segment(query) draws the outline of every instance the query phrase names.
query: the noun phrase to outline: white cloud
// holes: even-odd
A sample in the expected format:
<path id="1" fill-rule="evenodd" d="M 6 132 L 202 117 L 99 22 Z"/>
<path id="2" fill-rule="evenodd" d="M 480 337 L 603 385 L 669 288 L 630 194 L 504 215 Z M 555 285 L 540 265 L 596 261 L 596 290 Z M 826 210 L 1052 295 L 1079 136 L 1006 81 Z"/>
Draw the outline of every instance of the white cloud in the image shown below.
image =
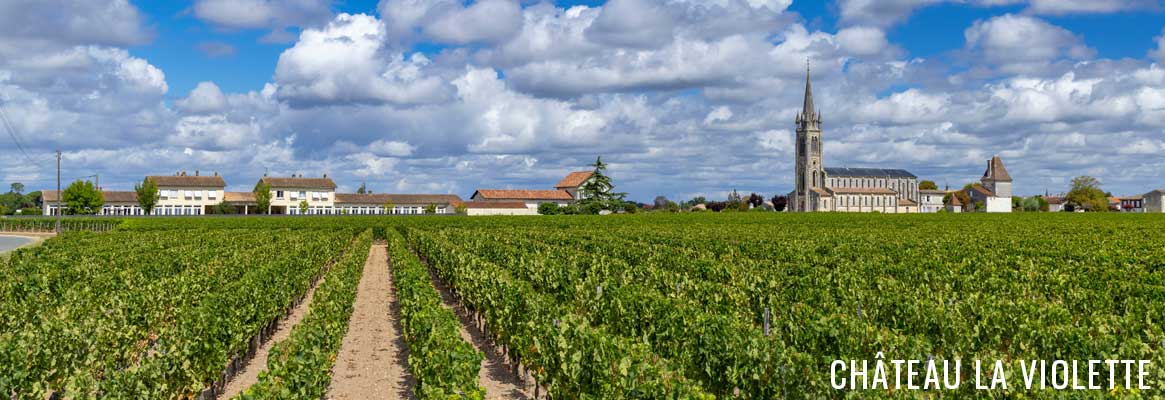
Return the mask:
<path id="1" fill-rule="evenodd" d="M 671 9 L 664 4 L 653 0 L 611 0 L 603 6 L 599 15 L 586 29 L 587 38 L 598 43 L 619 47 L 657 48 L 672 41 L 675 22 L 671 14 Z"/>
<path id="2" fill-rule="evenodd" d="M 311 26 L 327 21 L 331 16 L 332 0 L 197 0 L 193 7 L 194 16 L 222 28 L 233 29 L 273 29 L 279 31 L 285 28 Z"/>
<path id="3" fill-rule="evenodd" d="M 191 113 L 210 113 L 222 111 L 227 107 L 227 99 L 216 84 L 212 82 L 207 81 L 201 82 L 190 92 L 186 98 L 176 101 L 175 104 L 181 110 Z"/>
<path id="4" fill-rule="evenodd" d="M 841 49 L 849 53 L 861 56 L 870 56 L 882 53 L 888 49 L 890 45 L 885 36 L 885 32 L 880 29 L 872 27 L 859 26 L 846 28 L 838 32 L 837 39 L 840 45 Z"/>
<path id="5" fill-rule="evenodd" d="M 82 44 L 111 45 L 129 45 L 146 43 L 153 34 L 143 26 L 143 18 L 139 10 L 126 0 L 7 0 L 0 3 L 0 49 L 22 43 L 25 48 L 44 50 L 59 50 L 55 46 L 70 46 Z"/>
<path id="6" fill-rule="evenodd" d="M 1095 51 L 1084 44 L 1082 39 L 1070 31 L 1030 16 L 1006 14 L 986 20 L 977 21 L 964 32 L 967 49 L 983 56 L 983 61 L 998 66 L 1005 72 L 1022 73 L 1038 70 L 1051 62 L 1062 59 L 1083 59 L 1093 56 Z"/>
<path id="7" fill-rule="evenodd" d="M 381 0 L 378 9 L 394 42 L 408 42 L 423 37 L 442 43 L 460 44 L 479 43 L 501 43 L 511 38 L 520 30 L 523 21 L 521 8 L 516 0 L 479 0 L 467 5 L 462 5 L 460 1 L 448 0 Z"/>
<path id="8" fill-rule="evenodd" d="M 1156 48 L 1149 51 L 1148 56 L 1153 59 L 1161 63 L 1165 63 L 1165 29 L 1163 29 L 1160 35 L 1155 37 L 1154 41 Z"/>
<path id="9" fill-rule="evenodd" d="M 324 28 L 304 30 L 296 44 L 281 54 L 275 72 L 279 98 L 298 106 L 357 102 L 373 104 L 389 103 L 407 105 L 430 103 L 441 100 L 447 95 L 448 85 L 438 77 L 425 75 L 423 71 L 431 61 L 418 52 L 410 56 L 389 52 L 382 46 L 386 37 L 383 25 L 372 16 L 341 14 Z"/>

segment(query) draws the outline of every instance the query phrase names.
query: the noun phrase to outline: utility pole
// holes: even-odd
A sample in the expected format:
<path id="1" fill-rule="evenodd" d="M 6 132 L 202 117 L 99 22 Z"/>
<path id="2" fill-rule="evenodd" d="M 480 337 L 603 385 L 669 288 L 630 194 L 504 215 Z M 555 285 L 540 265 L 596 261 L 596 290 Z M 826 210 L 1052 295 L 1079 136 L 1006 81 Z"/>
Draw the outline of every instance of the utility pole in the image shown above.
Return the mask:
<path id="1" fill-rule="evenodd" d="M 63 198 L 63 194 L 61 190 L 60 176 L 61 172 L 61 161 L 62 155 L 60 150 L 56 151 L 57 167 L 57 214 L 57 218 L 56 223 L 55 230 L 58 235 L 61 233 L 61 217 L 62 211 L 61 206 L 61 202 Z"/>

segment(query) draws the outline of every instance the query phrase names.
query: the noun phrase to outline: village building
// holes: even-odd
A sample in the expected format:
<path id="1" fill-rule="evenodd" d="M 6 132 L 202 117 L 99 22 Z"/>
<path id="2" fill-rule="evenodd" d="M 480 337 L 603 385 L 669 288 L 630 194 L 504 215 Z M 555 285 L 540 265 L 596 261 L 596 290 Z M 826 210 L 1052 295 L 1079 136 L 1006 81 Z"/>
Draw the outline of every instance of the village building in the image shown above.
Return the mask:
<path id="1" fill-rule="evenodd" d="M 478 189 L 471 195 L 470 200 L 474 201 L 489 202 L 521 202 L 528 208 L 536 211 L 539 205 L 543 203 L 552 203 L 561 207 L 569 205 L 575 197 L 565 190 L 556 189 L 554 190 L 511 190 L 489 189 Z"/>
<path id="2" fill-rule="evenodd" d="M 919 190 L 920 207 L 918 212 L 927 213 L 937 213 L 945 208 L 944 199 L 949 192 L 944 190 L 935 190 L 927 189 L 925 190 Z"/>
<path id="3" fill-rule="evenodd" d="M 1144 204 L 1144 208 L 1147 212 L 1154 213 L 1161 213 L 1165 212 L 1165 190 L 1158 189 L 1149 192 L 1143 195 Z"/>
<path id="4" fill-rule="evenodd" d="M 788 194 L 790 211 L 799 212 L 829 211 L 858 212 L 906 213 L 919 211 L 918 176 L 901 169 L 859 168 L 826 168 L 824 164 L 821 114 L 815 110 L 810 77 L 807 70 L 804 99 L 802 112 L 796 117 L 795 166 L 795 190 Z"/>
<path id="5" fill-rule="evenodd" d="M 956 196 L 953 193 L 950 197 L 948 202 L 945 207 L 946 211 L 950 213 L 961 213 L 963 210 L 963 205 L 961 200 Z"/>
<path id="6" fill-rule="evenodd" d="M 539 215 L 537 208 L 530 208 L 524 201 L 472 201 L 464 203 L 467 216 L 491 216 L 506 215 L 510 216 L 527 215 Z"/>
<path id="7" fill-rule="evenodd" d="M 570 173 L 557 184 L 556 184 L 554 189 L 566 191 L 575 200 L 581 200 L 583 195 L 581 192 L 582 187 L 592 179 L 593 175 L 593 171 L 576 171 Z"/>
<path id="8" fill-rule="evenodd" d="M 1144 195 L 1136 195 L 1134 196 L 1119 197 L 1120 202 L 1119 209 L 1122 212 L 1146 212 L 1146 209 L 1144 205 Z"/>
<path id="9" fill-rule="evenodd" d="M 1012 180 L 999 156 L 995 156 L 988 161 L 986 170 L 980 180 L 981 185 L 975 185 L 968 189 L 967 193 L 973 204 L 982 204 L 982 208 L 977 206 L 975 211 L 986 212 L 1000 212 L 1007 213 L 1012 211 Z"/>
<path id="10" fill-rule="evenodd" d="M 1045 196 L 1044 199 L 1048 204 L 1048 212 L 1060 212 L 1064 211 L 1066 201 L 1065 201 L 1064 197 L 1058 196 Z"/>
<path id="11" fill-rule="evenodd" d="M 144 215 L 137 200 L 136 192 L 116 191 L 101 191 L 102 195 L 105 200 L 101 210 L 96 215 L 113 216 L 129 216 Z M 56 215 L 58 210 L 58 205 L 62 208 L 67 208 L 67 205 L 62 202 L 58 191 L 52 190 L 42 191 L 43 213 L 45 216 Z"/>
<path id="12" fill-rule="evenodd" d="M 444 195 L 424 194 L 353 194 L 335 193 L 335 208 L 337 213 L 348 215 L 412 215 L 425 214 L 425 208 L 432 207 L 435 214 L 455 214 L 457 206 L 462 204 L 461 198 L 456 195 L 448 194 Z"/>
<path id="13" fill-rule="evenodd" d="M 335 213 L 335 195 L 336 183 L 325 174 L 320 178 L 308 178 L 301 175 L 294 175 L 290 177 L 262 177 L 257 184 L 267 184 L 270 188 L 271 196 L 269 214 L 280 215 L 296 215 L 301 214 L 300 206 L 303 201 L 307 203 L 306 215 L 327 215 Z"/>
<path id="14" fill-rule="evenodd" d="M 202 215 L 211 214 L 214 207 L 223 201 L 226 182 L 217 172 L 209 176 L 201 176 L 197 170 L 192 176 L 183 171 L 171 176 L 147 176 L 146 178 L 154 183 L 158 189 L 159 197 L 153 211 L 154 215 L 174 216 L 179 215 Z"/>

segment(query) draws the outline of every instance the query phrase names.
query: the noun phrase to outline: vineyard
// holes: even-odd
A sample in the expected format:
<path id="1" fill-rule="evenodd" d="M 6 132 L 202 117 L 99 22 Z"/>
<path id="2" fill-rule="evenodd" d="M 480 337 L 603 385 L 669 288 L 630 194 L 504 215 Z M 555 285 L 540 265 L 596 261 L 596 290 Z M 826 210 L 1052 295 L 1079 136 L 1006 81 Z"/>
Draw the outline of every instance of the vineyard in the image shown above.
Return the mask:
<path id="1" fill-rule="evenodd" d="M 359 280 L 368 267 L 390 268 L 398 310 L 390 311 L 403 337 L 412 394 L 419 399 L 502 398 L 484 383 L 483 359 L 501 362 L 529 389 L 529 397 L 561 399 L 666 398 L 1009 398 L 1154 398 L 1165 382 L 1165 217 L 1151 215 L 711 215 L 505 218 L 387 218 L 379 217 L 184 219 L 128 219 L 107 232 L 67 232 L 36 247 L 17 250 L 0 265 L 0 395 L 16 398 L 212 398 L 279 320 L 314 289 L 305 317 L 271 351 L 256 382 L 238 398 L 326 398 L 337 353 L 350 323 Z M 841 390 L 831 387 L 830 364 L 835 360 L 874 360 L 879 352 L 888 360 L 965 360 L 958 374 L 971 380 L 970 360 L 1151 360 L 1146 391 L 1120 388 L 1097 391 L 976 390 L 968 384 L 956 390 Z M 388 265 L 365 264 L 372 243 L 387 247 Z M 465 331 L 481 330 L 497 351 L 470 344 Z M 441 303 L 444 290 L 457 304 L 452 308 Z"/>

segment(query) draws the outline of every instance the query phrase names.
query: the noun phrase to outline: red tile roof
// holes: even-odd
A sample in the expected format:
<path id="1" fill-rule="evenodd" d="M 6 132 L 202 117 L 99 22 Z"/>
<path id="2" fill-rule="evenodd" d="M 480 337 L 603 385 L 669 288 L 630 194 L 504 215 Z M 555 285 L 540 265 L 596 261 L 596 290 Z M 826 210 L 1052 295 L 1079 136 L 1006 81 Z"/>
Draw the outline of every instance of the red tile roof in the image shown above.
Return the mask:
<path id="1" fill-rule="evenodd" d="M 558 189 L 564 189 L 568 188 L 573 189 L 578 187 L 593 175 L 593 171 L 578 171 L 570 173 L 554 186 Z"/>
<path id="2" fill-rule="evenodd" d="M 817 193 L 821 196 L 826 197 L 832 197 L 832 193 L 823 189 L 819 188 L 810 188 L 810 191 Z"/>
<path id="3" fill-rule="evenodd" d="M 573 197 L 567 192 L 563 190 L 508 190 L 486 189 L 478 189 L 471 197 L 471 199 L 479 200 L 561 200 L 566 201 L 573 200 Z"/>
<path id="4" fill-rule="evenodd" d="M 951 206 L 962 206 L 962 205 L 961 201 L 957 195 L 951 194 L 951 196 L 949 202 Z"/>
<path id="5" fill-rule="evenodd" d="M 984 196 L 987 197 L 994 197 L 994 193 L 982 186 L 974 185 L 971 188 L 971 189 L 978 192 Z"/>
<path id="6" fill-rule="evenodd" d="M 473 209 L 522 209 L 526 208 L 526 204 L 522 202 L 500 201 L 472 201 L 463 203 L 466 208 Z"/>
<path id="7" fill-rule="evenodd" d="M 245 203 L 256 203 L 257 201 L 255 194 L 252 192 L 224 192 L 224 202 Z"/>
<path id="8" fill-rule="evenodd" d="M 899 199 L 898 202 L 898 206 L 909 207 L 916 206 L 919 204 L 914 201 L 909 199 Z"/>
<path id="9" fill-rule="evenodd" d="M 1064 198 L 1060 197 L 1046 197 L 1044 198 L 1048 203 L 1049 204 L 1063 204 L 1064 202 Z"/>
<path id="10" fill-rule="evenodd" d="M 981 180 L 990 181 L 1011 182 L 1012 180 L 999 156 L 994 156 L 988 163 L 987 167 Z"/>
<path id="11" fill-rule="evenodd" d="M 226 186 L 224 179 L 220 176 L 194 176 L 176 175 L 174 176 L 147 176 L 146 178 L 152 181 L 157 185 L 161 187 L 169 187 L 212 188 L 222 188 Z"/>

